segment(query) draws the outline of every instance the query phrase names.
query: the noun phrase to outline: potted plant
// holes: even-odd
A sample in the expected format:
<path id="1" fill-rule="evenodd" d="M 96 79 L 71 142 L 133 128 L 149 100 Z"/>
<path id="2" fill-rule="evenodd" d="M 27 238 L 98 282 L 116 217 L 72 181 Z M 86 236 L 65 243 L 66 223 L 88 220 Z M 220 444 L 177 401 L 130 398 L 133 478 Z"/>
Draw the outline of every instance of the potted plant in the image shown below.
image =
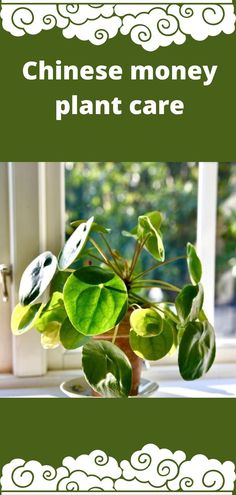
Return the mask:
<path id="1" fill-rule="evenodd" d="M 184 380 L 196 380 L 209 370 L 215 358 L 215 341 L 214 330 L 203 310 L 203 288 L 200 282 L 202 273 L 201 263 L 192 244 L 188 243 L 186 255 L 166 261 L 161 231 L 162 216 L 160 212 L 153 211 L 139 217 L 136 226 L 130 233 L 122 232 L 134 238 L 134 246 L 132 260 L 124 259 L 120 253 L 112 248 L 109 241 L 109 230 L 95 222 L 93 217 L 86 221 L 80 220 L 71 224 L 75 229 L 57 258 L 50 252 L 44 252 L 31 262 L 22 275 L 19 291 L 19 303 L 15 308 L 12 315 L 12 330 L 15 335 L 20 335 L 33 328 L 40 332 L 42 345 L 46 348 L 53 348 L 61 344 L 66 349 L 76 349 L 82 346 L 82 366 L 86 379 L 96 394 L 108 397 L 124 397 L 137 394 L 141 368 L 140 364 L 141 360 L 158 360 L 178 349 L 178 362 L 180 374 Z M 182 258 L 186 259 L 191 283 L 181 288 L 165 280 L 148 278 L 148 273 L 158 268 L 177 261 Z M 165 291 L 177 293 L 174 302 L 156 303 L 143 296 L 150 287 L 157 287 Z M 155 261 L 144 271 L 137 271 L 138 261 L 144 248 Z"/>

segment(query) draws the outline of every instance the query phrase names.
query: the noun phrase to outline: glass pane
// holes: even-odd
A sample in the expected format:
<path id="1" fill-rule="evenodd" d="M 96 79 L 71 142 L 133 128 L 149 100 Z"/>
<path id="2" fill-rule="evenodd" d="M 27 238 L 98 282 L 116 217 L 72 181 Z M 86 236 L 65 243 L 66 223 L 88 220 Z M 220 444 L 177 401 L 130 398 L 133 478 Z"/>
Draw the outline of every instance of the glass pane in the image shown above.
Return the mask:
<path id="1" fill-rule="evenodd" d="M 232 338 L 236 338 L 236 244 L 236 163 L 219 163 L 218 197 L 217 236 L 216 241 L 216 302 L 215 325 L 218 337 Z"/>
<path id="2" fill-rule="evenodd" d="M 110 236 L 112 247 L 118 250 L 129 259 L 133 256 L 134 240 L 123 236 L 122 231 L 129 230 L 136 225 L 138 216 L 152 210 L 160 210 L 163 215 L 163 237 L 166 250 L 166 259 L 185 254 L 186 242 L 196 243 L 197 191 L 198 166 L 194 163 L 130 162 L 81 162 L 79 163 L 67 163 L 65 167 L 66 171 L 66 201 L 67 223 L 67 236 L 71 233 L 70 221 L 86 218 L 94 215 L 97 222 L 112 229 Z M 177 285 L 183 285 L 187 280 L 186 264 L 183 260 L 167 266 L 162 270 L 155 270 L 155 278 L 162 278 Z M 173 300 L 175 293 L 163 293 L 158 289 L 153 289 L 151 295 L 154 301 L 167 300 Z M 144 270 L 156 262 L 145 251 L 141 257 L 139 269 Z M 152 277 L 154 273 L 149 273 L 148 278 Z"/>

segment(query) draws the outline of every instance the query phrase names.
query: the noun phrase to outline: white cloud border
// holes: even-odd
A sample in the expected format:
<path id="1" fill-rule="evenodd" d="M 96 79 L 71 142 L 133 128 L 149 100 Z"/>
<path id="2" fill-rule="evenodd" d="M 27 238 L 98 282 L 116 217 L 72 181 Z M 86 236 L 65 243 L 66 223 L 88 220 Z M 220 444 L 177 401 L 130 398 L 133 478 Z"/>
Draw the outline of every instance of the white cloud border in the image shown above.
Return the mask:
<path id="1" fill-rule="evenodd" d="M 178 3 L 162 3 L 151 4 L 139 3 L 135 5 L 131 3 L 123 4 L 114 4 L 56 3 L 38 4 L 34 2 L 21 2 L 17 0 L 14 4 L 4 0 L 1 7 L 2 28 L 18 38 L 26 34 L 36 35 L 43 31 L 52 29 L 56 27 L 62 30 L 63 36 L 68 39 L 76 37 L 83 41 L 88 41 L 94 45 L 102 45 L 119 33 L 130 37 L 133 42 L 149 52 L 154 51 L 161 47 L 165 47 L 174 43 L 178 45 L 184 44 L 188 35 L 196 40 L 201 42 L 210 36 L 216 36 L 221 33 L 232 34 L 235 30 L 236 17 L 234 11 L 233 1 L 214 3 L 210 0 L 206 3 L 194 3 L 190 1 Z"/>
<path id="2" fill-rule="evenodd" d="M 122 493 L 137 492 L 148 493 L 155 492 L 159 494 L 178 492 L 189 494 L 196 492 L 207 495 L 223 493 L 228 495 L 232 494 L 236 477 L 234 464 L 230 461 L 221 462 L 215 459 L 208 459 L 205 455 L 199 454 L 193 456 L 191 460 L 187 460 L 184 452 L 179 450 L 175 452 L 157 446 L 153 444 L 147 444 L 141 450 L 134 452 L 130 459 L 119 462 L 114 458 L 109 456 L 102 451 L 96 450 L 88 454 L 83 454 L 76 458 L 66 457 L 58 468 L 42 464 L 35 460 L 26 461 L 22 459 L 14 459 L 3 467 L 1 481 L 1 491 L 2 495 L 9 493 L 27 493 L 32 495 L 41 492 L 49 494 L 74 491 L 85 493 L 90 491 L 111 493 L 115 492 Z"/>

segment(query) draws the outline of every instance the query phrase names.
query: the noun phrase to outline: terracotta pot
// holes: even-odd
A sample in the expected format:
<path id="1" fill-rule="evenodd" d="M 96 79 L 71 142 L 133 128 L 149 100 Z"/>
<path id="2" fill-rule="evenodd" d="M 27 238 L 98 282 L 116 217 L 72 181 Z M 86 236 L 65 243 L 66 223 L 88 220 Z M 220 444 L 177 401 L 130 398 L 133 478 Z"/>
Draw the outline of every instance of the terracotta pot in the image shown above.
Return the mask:
<path id="1" fill-rule="evenodd" d="M 128 312 L 126 316 L 119 326 L 118 332 L 116 337 L 115 344 L 125 353 L 129 360 L 131 364 L 132 368 L 132 384 L 130 394 L 130 396 L 136 396 L 138 392 L 138 389 L 140 382 L 142 366 L 142 359 L 137 356 L 130 347 L 129 340 L 130 324 L 129 320 L 130 316 L 130 312 Z M 114 330 L 109 331 L 109 332 L 96 336 L 95 339 L 100 340 L 107 340 L 112 341 Z M 100 395 L 94 391 L 92 391 L 92 395 L 99 397 Z"/>

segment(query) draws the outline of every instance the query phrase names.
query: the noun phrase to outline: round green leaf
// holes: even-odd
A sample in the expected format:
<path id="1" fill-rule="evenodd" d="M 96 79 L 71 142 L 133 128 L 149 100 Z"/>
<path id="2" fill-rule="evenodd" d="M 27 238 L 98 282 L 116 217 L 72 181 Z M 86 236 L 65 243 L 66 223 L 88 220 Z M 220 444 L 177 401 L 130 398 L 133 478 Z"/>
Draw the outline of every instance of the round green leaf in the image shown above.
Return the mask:
<path id="1" fill-rule="evenodd" d="M 189 321 L 192 321 L 198 318 L 203 305 L 204 296 L 203 289 L 202 285 L 200 284 L 195 286 L 191 285 L 186 285 L 178 295 L 175 301 L 176 310 L 180 320 L 181 324 L 184 324 Z"/>
<path id="2" fill-rule="evenodd" d="M 137 309 L 131 313 L 130 322 L 131 327 L 137 335 L 144 337 L 151 337 L 159 335 L 163 329 L 163 320 L 161 316 L 153 309 L 148 308 L 146 309 Z"/>
<path id="3" fill-rule="evenodd" d="M 59 256 L 58 265 L 60 270 L 64 270 L 70 266 L 76 259 L 82 251 L 88 239 L 89 234 L 93 223 L 94 217 L 91 217 L 87 222 L 83 222 L 79 224 L 79 225 L 73 233 L 69 238 L 61 252 Z"/>
<path id="4" fill-rule="evenodd" d="M 42 334 L 41 337 L 41 345 L 42 345 L 44 349 L 53 349 L 59 346 L 60 344 L 60 330 L 61 324 L 58 322 L 53 322 L 55 321 L 48 323 L 47 328 Z"/>
<path id="5" fill-rule="evenodd" d="M 152 337 L 142 337 L 136 334 L 136 332 L 132 329 L 130 333 L 130 344 L 133 351 L 140 357 L 144 359 L 151 360 L 158 360 L 164 357 L 171 349 L 174 341 L 172 328 L 168 321 L 163 320 L 163 331 L 158 336 Z"/>
<path id="6" fill-rule="evenodd" d="M 92 388 L 100 394 L 107 397 L 128 397 L 131 388 L 132 374 L 131 365 L 126 355 L 115 345 L 107 341 L 97 341 L 91 340 L 83 347 L 82 356 L 82 364 L 86 379 Z"/>
<path id="7" fill-rule="evenodd" d="M 95 266 L 84 267 L 70 275 L 64 287 L 64 300 L 66 311 L 73 326 L 80 332 L 85 335 L 97 335 L 105 332 L 115 327 L 123 318 L 127 311 L 127 302 L 128 298 L 126 286 L 120 278 L 112 272 Z"/>
<path id="8" fill-rule="evenodd" d="M 36 319 L 35 324 L 36 329 L 40 332 L 44 332 L 47 328 L 49 324 L 53 322 L 58 322 L 61 326 L 61 324 L 65 319 L 67 317 L 64 305 L 63 299 L 63 295 L 59 292 L 55 292 L 50 299 L 46 305 L 43 309 L 38 318 Z"/>
<path id="9" fill-rule="evenodd" d="M 33 328 L 34 324 L 42 309 L 43 305 L 39 303 L 29 306 L 23 306 L 19 304 L 15 307 L 12 313 L 11 320 L 11 328 L 14 335 L 19 335 L 24 333 Z"/>
<path id="10" fill-rule="evenodd" d="M 202 275 L 202 267 L 201 262 L 197 255 L 195 248 L 191 243 L 187 243 L 187 263 L 188 267 L 189 275 L 193 284 L 197 284 L 200 282 Z"/>
<path id="11" fill-rule="evenodd" d="M 213 363 L 215 356 L 215 339 L 214 330 L 210 323 L 206 320 L 202 322 L 191 322 L 187 323 L 185 330 L 180 341 L 178 361 L 181 375 L 184 380 L 194 380 L 200 378 L 203 374 L 207 372 Z"/>
<path id="12" fill-rule="evenodd" d="M 90 337 L 87 337 L 82 334 L 75 329 L 68 318 L 66 318 L 62 325 L 60 329 L 60 341 L 64 348 L 69 350 L 76 349 L 82 346 L 87 343 L 90 339 Z"/>
<path id="13" fill-rule="evenodd" d="M 19 294 L 19 298 L 20 304 L 24 305 L 28 305 L 33 302 L 37 299 L 44 293 L 51 281 L 56 271 L 57 267 L 57 258 L 50 252 L 48 251 L 43 253 L 34 259 L 28 266 L 25 270 L 22 276 L 20 283 Z"/>

